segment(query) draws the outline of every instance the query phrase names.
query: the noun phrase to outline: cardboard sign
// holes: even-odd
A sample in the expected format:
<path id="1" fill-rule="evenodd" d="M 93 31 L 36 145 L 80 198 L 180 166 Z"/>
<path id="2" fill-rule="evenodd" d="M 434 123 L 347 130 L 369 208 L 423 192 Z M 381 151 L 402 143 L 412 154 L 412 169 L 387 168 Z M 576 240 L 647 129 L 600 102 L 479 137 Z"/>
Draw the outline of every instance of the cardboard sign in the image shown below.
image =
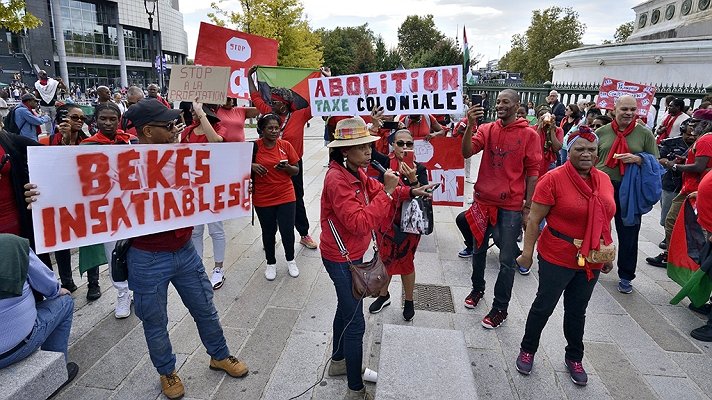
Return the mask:
<path id="1" fill-rule="evenodd" d="M 174 101 L 194 101 L 197 97 L 199 103 L 224 105 L 227 98 L 227 93 L 226 88 L 230 73 L 230 69 L 225 67 L 203 66 L 195 66 L 181 65 L 172 67 L 168 94 L 168 98 Z"/>
<path id="2" fill-rule="evenodd" d="M 375 106 L 383 107 L 386 114 L 449 114 L 462 112 L 464 107 L 462 99 L 462 65 L 453 66 L 379 72 L 355 75 L 317 78 L 309 80 L 310 102 L 313 116 L 347 116 L 369 114 L 371 109 Z"/>
<path id="3" fill-rule="evenodd" d="M 637 115 L 643 117 L 647 116 L 649 109 L 653 104 L 656 91 L 656 87 L 647 85 L 618 80 L 610 78 L 604 78 L 599 90 L 597 101 L 597 106 L 601 109 L 613 110 L 616 99 L 624 95 L 631 95 L 637 100 Z"/>
<path id="4" fill-rule="evenodd" d="M 195 57 L 195 65 L 202 65 L 222 66 L 230 68 L 229 82 L 227 86 L 229 97 L 249 99 L 249 88 L 247 78 L 247 71 L 252 65 L 277 66 L 278 41 L 266 38 L 201 22 Z"/>
<path id="5" fill-rule="evenodd" d="M 428 171 L 428 179 L 430 183 L 438 183 L 442 184 L 433 192 L 433 205 L 462 206 L 464 199 L 464 159 L 461 154 L 462 137 L 435 137 L 428 142 L 424 140 L 414 140 L 415 158 L 417 162 L 424 164 Z"/>
<path id="6" fill-rule="evenodd" d="M 28 149 L 30 181 L 37 185 L 40 194 L 32 207 L 35 238 L 38 253 L 42 253 L 117 240 L 249 215 L 251 208 L 249 190 L 252 150 L 252 143 L 214 143 L 206 144 L 67 146 L 33 147 Z"/>

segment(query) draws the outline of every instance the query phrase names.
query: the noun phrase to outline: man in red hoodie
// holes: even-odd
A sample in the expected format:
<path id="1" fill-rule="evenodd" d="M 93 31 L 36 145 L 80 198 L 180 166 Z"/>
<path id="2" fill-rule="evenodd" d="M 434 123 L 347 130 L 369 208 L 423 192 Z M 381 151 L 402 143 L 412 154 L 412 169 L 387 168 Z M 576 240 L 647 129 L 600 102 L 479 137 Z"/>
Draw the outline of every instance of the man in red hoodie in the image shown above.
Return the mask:
<path id="1" fill-rule="evenodd" d="M 526 227 L 534 189 L 538 178 L 542 155 L 542 148 L 538 134 L 530 127 L 526 119 L 518 119 L 516 114 L 520 104 L 520 98 L 516 91 L 507 88 L 498 95 L 496 102 L 497 121 L 480 125 L 473 137 L 473 131 L 478 119 L 484 116 L 484 108 L 475 105 L 467 111 L 468 123 L 462 143 L 462 154 L 466 158 L 483 151 L 477 182 L 474 187 L 474 202 L 468 210 L 458 216 L 458 226 L 466 220 L 473 234 L 472 279 L 473 289 L 464 301 L 467 308 L 474 308 L 484 295 L 485 283 L 484 275 L 489 237 L 493 237 L 500 251 L 499 256 L 500 271 L 494 289 L 494 299 L 491 310 L 482 320 L 483 327 L 490 329 L 499 327 L 506 317 L 515 275 L 515 259 L 519 253 L 517 239 L 523 226 Z"/>

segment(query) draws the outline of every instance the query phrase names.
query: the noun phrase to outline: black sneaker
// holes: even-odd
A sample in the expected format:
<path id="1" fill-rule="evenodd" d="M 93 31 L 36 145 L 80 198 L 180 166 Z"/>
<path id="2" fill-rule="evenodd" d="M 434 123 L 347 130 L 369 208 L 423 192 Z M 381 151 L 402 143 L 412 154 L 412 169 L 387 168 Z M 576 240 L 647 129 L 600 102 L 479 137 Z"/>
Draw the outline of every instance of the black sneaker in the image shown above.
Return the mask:
<path id="1" fill-rule="evenodd" d="M 388 292 L 386 296 L 379 296 L 369 307 L 369 311 L 371 314 L 375 314 L 380 312 L 384 308 L 390 305 L 391 304 L 390 299 L 390 295 Z"/>
<path id="2" fill-rule="evenodd" d="M 507 311 L 505 310 L 492 309 L 482 320 L 481 323 L 484 328 L 490 329 L 494 329 L 500 326 L 506 319 L 508 315 Z"/>
<path id="3" fill-rule="evenodd" d="M 78 288 L 74 282 L 70 282 L 66 284 L 62 284 L 61 287 L 68 290 L 71 293 L 75 292 Z"/>
<path id="4" fill-rule="evenodd" d="M 689 309 L 694 312 L 705 315 L 709 315 L 712 310 L 712 304 L 708 303 L 700 307 L 696 307 L 692 304 L 688 304 L 688 309 Z"/>
<path id="5" fill-rule="evenodd" d="M 67 363 L 66 368 L 67 366 L 68 379 L 49 397 L 51 398 L 55 396 L 57 394 L 65 387 L 75 379 L 78 374 L 79 370 L 79 368 L 77 364 L 73 362 L 69 362 L 71 363 Z"/>
<path id="6" fill-rule="evenodd" d="M 659 243 L 658 247 L 663 250 L 667 250 L 667 244 L 665 240 L 664 240 Z"/>
<path id="7" fill-rule="evenodd" d="M 464 301 L 464 304 L 466 308 L 473 309 L 475 308 L 484 295 L 484 291 L 478 291 L 472 290 L 470 294 L 468 295 Z"/>
<path id="8" fill-rule="evenodd" d="M 526 375 L 530 375 L 533 366 L 534 354 L 523 351 L 525 350 L 520 350 L 519 356 L 517 357 L 516 364 L 516 368 L 519 373 Z"/>
<path id="9" fill-rule="evenodd" d="M 700 341 L 707 342 L 712 342 L 712 326 L 708 325 L 703 326 L 695 329 L 691 331 L 690 335 L 694 338 Z"/>
<path id="10" fill-rule="evenodd" d="M 92 301 L 96 300 L 100 298 L 102 294 L 99 286 L 97 285 L 91 285 L 93 286 L 89 286 L 88 291 L 86 296 L 88 301 Z"/>
<path id="11" fill-rule="evenodd" d="M 655 257 L 650 257 L 646 258 L 646 262 L 651 265 L 656 267 L 665 268 L 667 267 L 667 251 L 664 251 L 657 256 Z"/>
<path id="12" fill-rule="evenodd" d="M 413 301 L 411 301 L 405 300 L 404 304 L 403 313 L 403 317 L 405 321 L 411 321 L 413 318 L 415 314 Z"/>
<path id="13" fill-rule="evenodd" d="M 565 364 L 570 374 L 572 382 L 578 385 L 582 386 L 586 386 L 588 378 L 586 373 L 581 362 L 573 361 L 565 359 Z"/>

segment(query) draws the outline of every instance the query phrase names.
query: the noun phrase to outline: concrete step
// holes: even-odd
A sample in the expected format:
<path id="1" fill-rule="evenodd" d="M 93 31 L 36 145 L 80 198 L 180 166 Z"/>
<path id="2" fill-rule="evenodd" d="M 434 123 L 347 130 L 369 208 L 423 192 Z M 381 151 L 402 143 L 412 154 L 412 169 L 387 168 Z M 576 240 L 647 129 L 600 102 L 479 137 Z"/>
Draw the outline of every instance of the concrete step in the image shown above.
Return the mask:
<path id="1" fill-rule="evenodd" d="M 60 387 L 69 378 L 63 353 L 38 350 L 26 359 L 0 370 L 0 400 L 45 400 Z"/>
<path id="2" fill-rule="evenodd" d="M 375 399 L 382 400 L 419 399 L 423 400 L 462 399 L 476 400 L 478 398 L 465 339 L 462 331 L 383 324 L 377 388 Z"/>

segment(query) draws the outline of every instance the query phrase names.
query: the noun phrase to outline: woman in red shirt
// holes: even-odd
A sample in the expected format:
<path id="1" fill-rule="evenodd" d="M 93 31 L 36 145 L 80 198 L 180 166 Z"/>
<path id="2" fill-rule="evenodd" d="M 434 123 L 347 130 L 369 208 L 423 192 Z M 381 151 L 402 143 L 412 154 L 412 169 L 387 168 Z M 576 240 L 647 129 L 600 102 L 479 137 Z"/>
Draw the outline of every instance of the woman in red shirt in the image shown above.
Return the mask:
<path id="1" fill-rule="evenodd" d="M 260 116 L 260 111 L 254 107 L 237 107 L 236 102 L 237 99 L 228 97 L 225 104 L 219 107 L 215 113 L 220 120 L 222 125 L 225 126 L 227 135 L 225 137 L 225 141 L 230 142 L 245 142 L 245 137 L 244 127 L 246 118 L 254 118 Z"/>
<path id="2" fill-rule="evenodd" d="M 294 227 L 296 204 L 296 196 L 291 177 L 299 172 L 299 157 L 290 143 L 279 138 L 282 119 L 275 114 L 266 114 L 258 120 L 257 128 L 262 138 L 255 141 L 256 150 L 252 164 L 253 180 L 252 201 L 262 229 L 262 239 L 267 261 L 265 276 L 270 282 L 276 278 L 276 259 L 275 255 L 276 233 L 279 228 L 285 253 L 289 275 L 296 278 L 299 274 L 299 270 L 294 259 Z"/>
<path id="3" fill-rule="evenodd" d="M 374 399 L 365 390 L 361 374 L 365 323 L 363 315 L 363 299 L 354 297 L 352 290 L 352 279 L 349 267 L 351 263 L 360 264 L 370 243 L 373 230 L 389 227 L 392 222 L 396 207 L 394 198 L 406 199 L 414 195 L 430 196 L 426 191 L 430 186 L 413 189 L 406 186 L 398 186 L 398 178 L 392 170 L 385 171 L 383 184 L 374 179 L 368 178 L 364 171 L 370 164 L 372 151 L 371 145 L 378 137 L 370 135 L 365 122 L 359 117 L 342 120 L 337 124 L 333 141 L 329 143 L 330 153 L 330 163 L 324 182 L 321 200 L 321 227 L 320 248 L 324 265 L 336 289 L 337 305 L 333 325 L 333 348 L 329 372 L 330 376 L 347 375 L 348 389 L 345 399 Z M 342 254 L 329 224 L 332 224 L 348 254 Z"/>
<path id="4" fill-rule="evenodd" d="M 193 119 L 192 124 L 185 128 L 181 135 L 181 143 L 217 143 L 225 141 L 227 134 L 226 128 L 222 124 L 211 107 L 194 101 L 191 112 Z M 224 225 L 222 221 L 207 223 L 209 234 L 213 243 L 214 267 L 210 279 L 211 284 L 214 290 L 221 288 L 225 279 L 223 269 L 226 245 Z M 193 228 L 192 235 L 192 241 L 198 255 L 202 260 L 203 256 L 203 247 L 204 225 L 198 225 Z"/>
<path id="5" fill-rule="evenodd" d="M 531 372 L 534 355 L 538 347 L 542 331 L 563 293 L 564 301 L 564 334 L 567 340 L 565 362 L 574 383 L 578 385 L 587 385 L 587 375 L 582 365 L 584 328 L 586 309 L 600 271 L 607 273 L 612 269 L 612 263 L 594 264 L 584 260 L 591 250 L 598 249 L 602 241 L 606 246 L 612 242 L 610 225 L 615 213 L 614 190 L 609 178 L 606 174 L 596 169 L 598 137 L 584 124 L 578 131 L 571 134 L 568 141 L 569 159 L 564 165 L 549 172 L 541 177 L 536 187 L 524 241 L 524 250 L 516 262 L 523 268 L 531 268 L 534 245 L 538 238 L 539 287 L 528 316 L 520 353 L 515 365 L 519 372 L 527 375 Z M 539 234 L 539 224 L 546 217 L 547 224 L 543 231 Z M 575 239 L 583 240 L 579 248 L 573 244 Z"/>

